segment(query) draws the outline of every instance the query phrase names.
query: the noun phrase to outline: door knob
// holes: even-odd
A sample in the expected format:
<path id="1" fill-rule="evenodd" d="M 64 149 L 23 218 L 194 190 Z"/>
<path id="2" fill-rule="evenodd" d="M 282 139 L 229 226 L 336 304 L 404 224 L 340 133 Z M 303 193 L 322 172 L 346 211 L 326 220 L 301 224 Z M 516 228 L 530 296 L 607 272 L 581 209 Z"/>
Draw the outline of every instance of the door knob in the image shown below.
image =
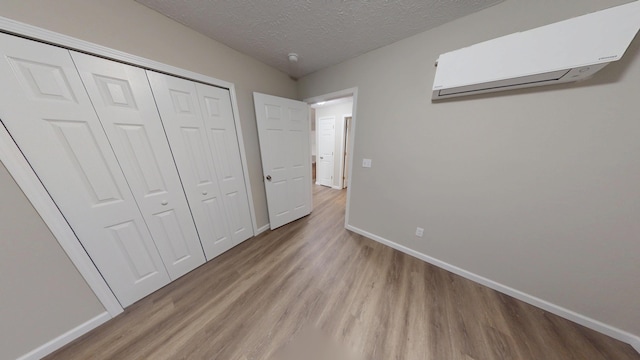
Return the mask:
<path id="1" fill-rule="evenodd" d="M 269 175 L 267 175 L 266 178 L 268 181 L 271 181 L 272 177 Z"/>
<path id="2" fill-rule="evenodd" d="M 161 205 L 165 206 L 169 203 L 168 202 L 167 200 L 163 200 L 161 203 Z"/>
<path id="3" fill-rule="evenodd" d="M 209 193 L 206 191 L 202 191 L 202 195 L 206 195 Z"/>
<path id="4" fill-rule="evenodd" d="M 320 157 L 320 159 L 323 159 L 323 157 Z"/>

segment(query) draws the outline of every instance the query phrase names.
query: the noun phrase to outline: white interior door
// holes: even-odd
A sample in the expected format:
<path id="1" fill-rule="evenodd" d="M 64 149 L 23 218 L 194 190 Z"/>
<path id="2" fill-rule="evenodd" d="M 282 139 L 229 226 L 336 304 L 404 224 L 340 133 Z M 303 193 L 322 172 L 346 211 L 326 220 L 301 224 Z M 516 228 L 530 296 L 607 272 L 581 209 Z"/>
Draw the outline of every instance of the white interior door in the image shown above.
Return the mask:
<path id="1" fill-rule="evenodd" d="M 311 165 L 309 131 L 309 106 L 302 102 L 258 93 L 254 93 L 254 99 L 260 146 L 271 230 L 307 215 L 311 212 L 312 205 L 311 182 Z"/>
<path id="2" fill-rule="evenodd" d="M 67 50 L 0 33 L 0 118 L 22 151 L 122 305 L 127 306 L 169 282 L 169 277 L 125 179 Z"/>
<path id="3" fill-rule="evenodd" d="M 205 262 L 205 257 L 200 242 L 158 113 L 144 69 L 76 52 L 70 52 L 100 120 L 154 240 L 169 274 L 172 280 L 182 276 Z"/>
<path id="4" fill-rule="evenodd" d="M 331 187 L 333 185 L 334 169 L 335 130 L 335 116 L 319 118 L 316 126 L 318 139 L 317 144 L 318 144 L 317 157 L 316 183 L 322 185 Z"/>
<path id="5" fill-rule="evenodd" d="M 219 185 L 226 211 L 232 238 L 235 245 L 253 236 L 251 217 L 243 172 L 239 146 L 232 108 L 229 90 L 199 83 L 196 83 L 196 89 L 210 145 Z"/>
<path id="6" fill-rule="evenodd" d="M 195 82 L 150 71 L 146 71 L 175 161 L 185 190 L 207 259 L 211 259 L 233 247 L 234 243 L 230 233 L 225 209 L 205 125 L 201 114 Z"/>

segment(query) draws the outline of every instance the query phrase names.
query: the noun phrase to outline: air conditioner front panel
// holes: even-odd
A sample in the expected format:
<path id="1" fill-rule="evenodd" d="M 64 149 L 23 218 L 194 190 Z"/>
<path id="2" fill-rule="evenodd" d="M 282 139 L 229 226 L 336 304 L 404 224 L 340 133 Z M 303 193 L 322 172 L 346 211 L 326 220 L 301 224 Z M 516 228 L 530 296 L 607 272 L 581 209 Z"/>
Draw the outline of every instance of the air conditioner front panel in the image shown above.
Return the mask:
<path id="1" fill-rule="evenodd" d="M 525 85 L 553 81 L 557 81 L 571 71 L 569 70 L 562 70 L 558 71 L 515 78 L 508 79 L 489 83 L 477 84 L 439 90 L 439 96 L 456 95 L 461 95 L 464 93 L 476 92 L 480 90 L 495 90 L 497 91 L 501 88 L 512 87 L 516 85 Z"/>
<path id="2" fill-rule="evenodd" d="M 432 99 L 440 99 L 470 95 L 517 89 L 547 85 L 579 81 L 589 78 L 594 74 L 609 64 L 607 63 L 593 65 L 570 69 L 562 70 L 540 74 L 525 76 L 517 78 L 507 79 L 492 82 L 439 90 L 434 90 Z"/>
<path id="3" fill-rule="evenodd" d="M 560 76 L 571 69 L 580 69 L 597 66 L 601 68 L 607 64 L 620 59 L 640 29 L 640 1 L 635 1 L 630 3 L 534 29 L 505 36 L 443 54 L 439 58 L 433 86 L 433 99 L 492 91 L 499 91 L 518 87 L 533 86 L 580 80 L 581 76 L 566 78 L 569 74 Z"/>

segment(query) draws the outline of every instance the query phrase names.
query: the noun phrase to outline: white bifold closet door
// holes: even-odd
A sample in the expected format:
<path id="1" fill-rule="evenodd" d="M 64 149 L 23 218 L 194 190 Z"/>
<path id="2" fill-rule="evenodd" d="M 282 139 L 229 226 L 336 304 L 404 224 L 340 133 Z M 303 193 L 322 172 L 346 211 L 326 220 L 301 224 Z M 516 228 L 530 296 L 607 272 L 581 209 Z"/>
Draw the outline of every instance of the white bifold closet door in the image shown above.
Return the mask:
<path id="1" fill-rule="evenodd" d="M 124 307 L 168 283 L 169 276 L 114 153 L 87 94 L 68 50 L 0 33 L 0 118 L 24 154 L 109 285 Z M 117 77 L 103 85 L 117 93 L 116 102 L 126 98 L 126 93 L 118 94 L 127 88 Z M 134 131 L 119 136 L 136 136 Z M 123 126 L 133 126 L 126 122 L 123 117 Z M 155 189 L 158 184 L 148 186 Z"/>
<path id="2" fill-rule="evenodd" d="M 146 71 L 160 114 L 185 190 L 207 259 L 214 257 L 252 236 L 250 213 L 231 107 L 229 91 L 150 71 Z"/>
<path id="3" fill-rule="evenodd" d="M 216 167 L 220 188 L 228 218 L 233 243 L 237 244 L 253 236 L 251 217 L 243 174 L 241 158 L 231 103 L 229 90 L 199 83 L 195 83 L 202 114 L 209 141 L 213 159 Z"/>
<path id="4" fill-rule="evenodd" d="M 205 262 L 205 258 L 175 164 L 163 129 L 149 84 L 143 69 L 76 52 L 70 52 L 99 118 L 162 258 L 165 266 L 172 280 L 182 276 Z"/>

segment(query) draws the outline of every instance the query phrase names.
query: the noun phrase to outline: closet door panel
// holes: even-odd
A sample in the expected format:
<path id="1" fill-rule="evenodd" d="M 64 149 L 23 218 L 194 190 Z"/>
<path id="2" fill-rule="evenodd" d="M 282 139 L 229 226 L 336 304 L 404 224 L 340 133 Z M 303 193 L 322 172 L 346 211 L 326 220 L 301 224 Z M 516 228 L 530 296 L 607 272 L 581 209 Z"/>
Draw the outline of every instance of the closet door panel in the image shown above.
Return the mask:
<path id="1" fill-rule="evenodd" d="M 72 52 L 72 56 L 87 91 L 144 218 L 171 278 L 176 279 L 205 262 L 205 258 L 195 226 L 184 193 L 144 70 L 142 69 L 80 53 Z"/>
<path id="2" fill-rule="evenodd" d="M 229 249 L 234 245 L 229 229 L 226 212 L 219 187 L 217 174 L 213 162 L 206 131 L 201 115 L 195 83 L 163 74 L 147 71 L 147 75 L 151 86 L 165 131 L 178 168 L 207 259 L 211 259 Z"/>
<path id="3" fill-rule="evenodd" d="M 211 148 L 212 157 L 217 171 L 218 179 L 229 222 L 232 237 L 235 245 L 253 236 L 253 232 L 250 211 L 243 173 L 239 147 L 231 103 L 229 90 L 219 88 L 212 86 L 196 83 L 199 102 Z"/>
<path id="4" fill-rule="evenodd" d="M 103 276 L 124 307 L 168 283 L 169 277 L 136 204 L 67 50 L 0 33 L 0 118 L 16 142 Z"/>

